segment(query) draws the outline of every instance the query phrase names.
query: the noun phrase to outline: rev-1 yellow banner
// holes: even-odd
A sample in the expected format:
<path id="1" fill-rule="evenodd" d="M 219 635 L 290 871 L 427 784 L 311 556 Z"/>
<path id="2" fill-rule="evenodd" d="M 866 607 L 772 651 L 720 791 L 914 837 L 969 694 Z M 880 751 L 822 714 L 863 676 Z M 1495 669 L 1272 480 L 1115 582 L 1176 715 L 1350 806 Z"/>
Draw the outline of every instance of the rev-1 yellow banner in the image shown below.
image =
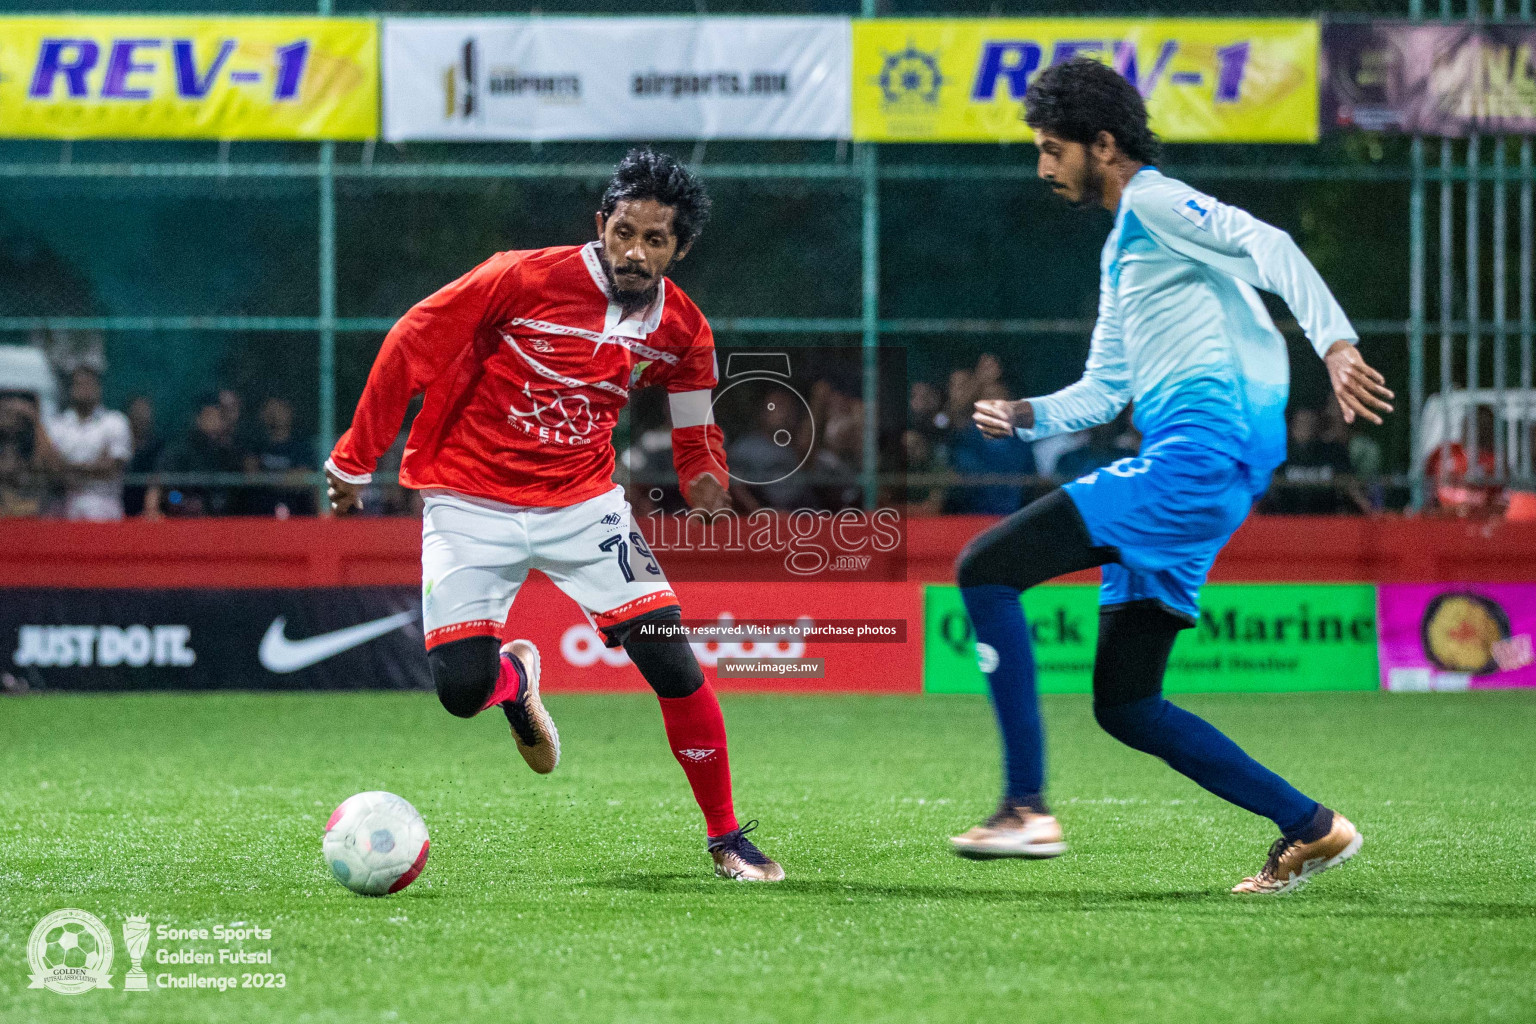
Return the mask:
<path id="1" fill-rule="evenodd" d="M 365 139 L 377 136 L 379 83 L 377 24 L 368 18 L 84 17 L 0 17 L 0 138 L 87 138 L 330 139 Z"/>
<path id="2" fill-rule="evenodd" d="M 1080 54 L 1111 64 L 1136 86 L 1147 100 L 1154 130 L 1170 141 L 1312 142 L 1318 135 L 1318 25 L 1312 20 L 1118 19 L 1032 19 L 858 20 L 854 29 L 854 136 L 858 140 L 944 142 L 1022 140 L 1032 137 L 1019 117 L 1026 88 L 1040 70 Z"/>

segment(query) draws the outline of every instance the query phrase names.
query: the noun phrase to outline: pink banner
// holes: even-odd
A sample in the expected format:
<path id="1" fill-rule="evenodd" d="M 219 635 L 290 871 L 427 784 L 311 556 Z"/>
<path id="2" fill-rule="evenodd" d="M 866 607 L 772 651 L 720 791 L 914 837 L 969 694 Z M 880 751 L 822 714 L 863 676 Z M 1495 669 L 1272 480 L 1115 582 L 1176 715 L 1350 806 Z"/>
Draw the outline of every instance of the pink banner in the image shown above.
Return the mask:
<path id="1" fill-rule="evenodd" d="M 1396 691 L 1455 690 L 1536 686 L 1536 666 L 1532 638 L 1536 631 L 1536 584 L 1449 584 L 1386 584 L 1378 587 L 1380 660 L 1383 688 Z"/>

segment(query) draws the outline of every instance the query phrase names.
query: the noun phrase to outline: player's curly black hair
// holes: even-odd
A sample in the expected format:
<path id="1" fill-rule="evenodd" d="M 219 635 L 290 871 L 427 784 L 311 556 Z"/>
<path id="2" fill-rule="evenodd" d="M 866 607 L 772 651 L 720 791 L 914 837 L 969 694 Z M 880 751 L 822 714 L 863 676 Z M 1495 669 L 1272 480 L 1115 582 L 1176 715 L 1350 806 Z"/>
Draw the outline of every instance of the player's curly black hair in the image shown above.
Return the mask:
<path id="1" fill-rule="evenodd" d="M 698 237 L 709 218 L 712 204 L 701 179 L 671 156 L 646 147 L 631 149 L 617 166 L 603 195 L 600 209 L 605 218 L 612 213 L 620 201 L 651 199 L 674 209 L 673 228 L 680 250 Z"/>
<path id="2" fill-rule="evenodd" d="M 1152 163 L 1158 158 L 1160 142 L 1149 126 L 1146 106 L 1136 87 L 1111 68 L 1091 58 L 1079 57 L 1044 70 L 1029 86 L 1026 94 L 1024 120 L 1032 129 L 1045 131 L 1070 141 L 1091 144 L 1101 131 L 1109 131 L 1125 156 L 1143 163 Z"/>

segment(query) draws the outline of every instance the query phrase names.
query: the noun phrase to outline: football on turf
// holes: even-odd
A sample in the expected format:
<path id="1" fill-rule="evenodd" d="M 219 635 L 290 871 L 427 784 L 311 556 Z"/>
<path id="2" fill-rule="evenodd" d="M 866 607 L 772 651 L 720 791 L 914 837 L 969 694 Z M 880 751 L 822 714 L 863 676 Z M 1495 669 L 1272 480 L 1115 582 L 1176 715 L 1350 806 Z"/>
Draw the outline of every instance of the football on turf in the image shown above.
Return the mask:
<path id="1" fill-rule="evenodd" d="M 337 807 L 328 820 L 322 845 L 324 858 L 337 880 L 352 891 L 364 895 L 381 895 L 397 892 L 409 885 L 422 872 L 428 856 L 429 836 L 424 820 L 411 804 L 397 795 L 380 790 L 355 794 Z"/>

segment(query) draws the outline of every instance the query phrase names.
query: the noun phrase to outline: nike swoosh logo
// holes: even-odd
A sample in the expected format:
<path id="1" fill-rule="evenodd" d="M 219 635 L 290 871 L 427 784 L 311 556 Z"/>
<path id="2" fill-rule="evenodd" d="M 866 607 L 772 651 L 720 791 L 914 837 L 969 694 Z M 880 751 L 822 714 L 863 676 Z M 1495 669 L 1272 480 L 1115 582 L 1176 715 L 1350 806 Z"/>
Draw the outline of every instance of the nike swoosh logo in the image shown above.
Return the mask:
<path id="1" fill-rule="evenodd" d="M 286 617 L 280 615 L 271 624 L 262 639 L 258 653 L 260 664 L 269 671 L 278 674 L 286 674 L 306 668 L 384 635 L 415 619 L 418 612 L 410 610 L 379 619 L 301 640 L 290 640 L 285 636 Z"/>

